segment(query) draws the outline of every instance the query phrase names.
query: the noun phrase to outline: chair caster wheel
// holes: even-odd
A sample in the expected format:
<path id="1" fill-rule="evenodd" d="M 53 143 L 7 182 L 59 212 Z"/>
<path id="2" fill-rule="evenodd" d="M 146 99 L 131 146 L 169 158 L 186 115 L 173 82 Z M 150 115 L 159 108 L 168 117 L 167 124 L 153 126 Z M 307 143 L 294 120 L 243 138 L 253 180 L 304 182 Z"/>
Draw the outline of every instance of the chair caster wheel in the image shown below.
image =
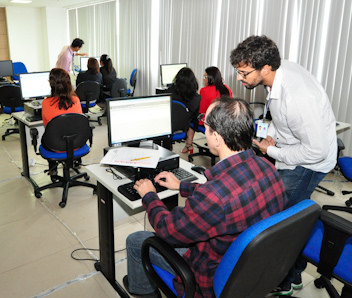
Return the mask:
<path id="1" fill-rule="evenodd" d="M 85 181 L 87 181 L 91 178 L 90 177 L 89 175 L 85 175 L 84 177 Z"/>
<path id="2" fill-rule="evenodd" d="M 58 178 L 54 176 L 50 176 L 52 182 L 54 183 L 59 181 L 59 179 Z"/>
<path id="3" fill-rule="evenodd" d="M 66 202 L 60 202 L 59 205 L 62 209 L 63 208 L 66 206 Z"/>
<path id="4" fill-rule="evenodd" d="M 314 280 L 314 284 L 316 288 L 320 289 L 324 288 L 324 285 L 322 281 L 321 282 L 321 278 L 317 278 L 319 279 Z"/>
<path id="5" fill-rule="evenodd" d="M 93 195 L 97 195 L 97 189 L 94 189 L 93 191 Z"/>
<path id="6" fill-rule="evenodd" d="M 99 126 L 103 125 L 102 124 L 102 123 L 99 119 L 98 122 Z"/>
<path id="7" fill-rule="evenodd" d="M 347 207 L 351 207 L 352 205 L 352 197 L 348 199 L 345 203 L 345 204 Z"/>
<path id="8" fill-rule="evenodd" d="M 2 136 L 2 141 L 5 141 L 5 136 Z"/>
<path id="9" fill-rule="evenodd" d="M 189 162 L 193 162 L 193 159 L 189 154 L 188 159 Z"/>
<path id="10" fill-rule="evenodd" d="M 41 192 L 37 191 L 35 191 L 35 197 L 39 199 L 39 198 L 43 197 L 42 196 Z"/>

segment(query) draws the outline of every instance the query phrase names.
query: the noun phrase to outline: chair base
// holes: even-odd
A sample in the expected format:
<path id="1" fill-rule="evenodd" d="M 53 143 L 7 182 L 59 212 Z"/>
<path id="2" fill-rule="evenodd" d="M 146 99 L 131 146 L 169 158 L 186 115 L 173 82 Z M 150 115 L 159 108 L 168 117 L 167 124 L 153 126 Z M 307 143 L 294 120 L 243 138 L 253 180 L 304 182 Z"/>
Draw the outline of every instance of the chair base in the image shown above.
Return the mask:
<path id="1" fill-rule="evenodd" d="M 41 198 L 42 194 L 41 195 L 41 191 L 46 189 L 58 187 L 63 187 L 62 201 L 59 204 L 60 207 L 63 208 L 66 206 L 67 201 L 68 191 L 70 187 L 78 186 L 82 186 L 89 187 L 93 188 L 93 194 L 95 194 L 97 190 L 97 186 L 93 184 L 81 181 L 77 181 L 77 179 L 84 177 L 85 180 L 89 180 L 89 178 L 88 174 L 84 172 L 80 173 L 77 169 L 73 169 L 77 174 L 73 176 L 69 177 L 69 169 L 68 169 L 64 167 L 63 172 L 64 170 L 64 177 L 56 175 L 52 175 L 51 177 L 52 183 L 42 186 L 36 189 L 35 189 L 34 193 L 37 198 Z"/>
<path id="2" fill-rule="evenodd" d="M 4 141 L 6 137 L 7 136 L 12 134 L 19 133 L 19 129 L 17 128 L 10 128 L 6 130 L 5 134 L 2 135 L 2 140 Z"/>
<path id="3" fill-rule="evenodd" d="M 203 146 L 199 145 L 195 143 L 192 144 L 194 145 L 198 148 L 199 152 L 195 153 L 189 154 L 188 159 L 189 162 L 193 162 L 193 158 L 196 156 L 207 156 L 211 158 L 211 166 L 214 166 L 216 162 L 216 156 L 210 152 L 209 148 L 207 148 Z"/>

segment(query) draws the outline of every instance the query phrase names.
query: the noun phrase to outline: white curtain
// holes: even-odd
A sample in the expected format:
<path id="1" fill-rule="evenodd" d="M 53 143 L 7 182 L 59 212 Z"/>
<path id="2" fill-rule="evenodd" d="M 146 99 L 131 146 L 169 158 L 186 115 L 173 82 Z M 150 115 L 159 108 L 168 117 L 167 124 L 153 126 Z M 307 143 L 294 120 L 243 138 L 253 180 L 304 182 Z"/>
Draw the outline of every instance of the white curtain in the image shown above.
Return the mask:
<path id="1" fill-rule="evenodd" d="M 159 65 L 167 63 L 187 62 L 195 73 L 201 88 L 203 70 L 212 64 L 221 70 L 225 82 L 232 90 L 235 96 L 251 101 L 256 100 L 264 100 L 264 90 L 260 87 L 251 91 L 247 90 L 236 81 L 234 70 L 229 61 L 230 52 L 243 40 L 251 35 L 267 35 L 275 41 L 280 49 L 281 57 L 295 62 L 305 67 L 321 82 L 328 94 L 337 120 L 351 123 L 352 93 L 352 51 L 347 51 L 352 45 L 352 1 L 348 0 L 182 0 L 116 0 L 118 13 L 115 17 L 111 14 L 115 9 L 103 12 L 96 10 L 94 14 L 82 8 L 77 10 L 77 22 L 74 15 L 70 16 L 69 20 L 78 24 L 78 34 L 82 39 L 93 43 L 87 47 L 98 52 L 103 50 L 105 44 L 115 41 L 111 45 L 111 55 L 115 54 L 120 76 L 128 78 L 134 68 L 138 68 L 136 95 L 151 95 L 160 84 Z M 345 155 L 352 155 L 352 130 L 339 134 L 346 146 Z M 117 22 L 118 32 L 100 29 L 103 25 L 112 28 L 115 21 Z M 85 17 L 85 21 L 79 20 Z M 94 31 L 95 37 L 91 37 Z"/>

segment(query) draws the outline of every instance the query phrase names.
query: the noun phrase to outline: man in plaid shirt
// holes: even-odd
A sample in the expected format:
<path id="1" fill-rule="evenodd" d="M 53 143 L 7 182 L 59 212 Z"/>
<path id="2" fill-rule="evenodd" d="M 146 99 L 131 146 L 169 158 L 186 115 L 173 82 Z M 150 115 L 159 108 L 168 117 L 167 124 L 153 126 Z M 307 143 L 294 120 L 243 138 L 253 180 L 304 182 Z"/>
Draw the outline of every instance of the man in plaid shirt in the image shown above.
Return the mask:
<path id="1" fill-rule="evenodd" d="M 147 211 L 149 220 L 157 235 L 174 247 L 178 253 L 182 255 L 194 273 L 197 284 L 196 297 L 214 297 L 212 284 L 215 271 L 222 257 L 230 245 L 242 231 L 261 220 L 285 209 L 287 198 L 284 192 L 284 187 L 279 175 L 271 163 L 265 159 L 255 155 L 251 148 L 254 130 L 252 113 L 244 100 L 222 97 L 210 105 L 203 120 L 206 130 L 205 134 L 210 151 L 214 154 L 219 155 L 220 161 L 210 169 L 205 171 L 207 182 L 203 184 L 184 182 L 180 182 L 171 172 L 163 172 L 155 177 L 155 182 L 174 190 L 179 190 L 181 195 L 187 199 L 184 207 L 177 207 L 170 211 L 159 198 L 151 181 L 147 179 L 136 181 L 135 188 L 141 196 L 143 204 Z M 128 276 L 124 276 L 124 285 L 129 292 L 137 297 L 160 297 L 159 293 L 146 277 L 141 261 L 141 247 L 143 240 L 155 234 L 147 231 L 130 234 L 126 242 L 127 250 Z M 175 273 L 156 252 L 152 258 L 152 262 L 170 272 Z M 180 298 L 183 293 L 183 287 L 180 278 L 175 278 L 174 285 Z"/>

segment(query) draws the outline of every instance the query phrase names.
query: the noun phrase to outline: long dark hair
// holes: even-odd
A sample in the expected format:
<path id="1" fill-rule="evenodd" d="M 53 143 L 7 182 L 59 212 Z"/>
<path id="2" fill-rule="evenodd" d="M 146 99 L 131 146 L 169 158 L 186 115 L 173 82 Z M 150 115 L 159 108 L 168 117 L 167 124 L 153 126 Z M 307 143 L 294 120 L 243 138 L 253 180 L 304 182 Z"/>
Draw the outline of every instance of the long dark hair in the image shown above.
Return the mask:
<path id="1" fill-rule="evenodd" d="M 223 83 L 223 81 L 222 76 L 220 71 L 217 67 L 213 66 L 206 68 L 205 71 L 207 73 L 208 81 L 208 86 L 215 85 L 216 89 L 220 92 L 221 95 L 230 95 L 229 91 Z"/>
<path id="2" fill-rule="evenodd" d="M 106 54 L 103 54 L 102 56 L 101 54 L 100 61 L 103 63 L 104 67 L 107 71 L 107 73 L 111 73 L 113 71 L 113 67 L 111 58 Z"/>
<path id="3" fill-rule="evenodd" d="M 89 58 L 88 61 L 87 65 L 88 71 L 92 73 L 92 74 L 96 74 L 100 72 L 99 68 L 99 64 L 97 60 L 98 59 L 93 58 Z"/>
<path id="4" fill-rule="evenodd" d="M 184 67 L 177 74 L 175 78 L 174 85 L 175 83 L 175 93 L 178 95 L 187 102 L 191 100 L 197 92 L 198 88 L 198 83 L 196 78 L 193 72 L 190 68 Z"/>
<path id="5" fill-rule="evenodd" d="M 67 110 L 69 108 L 73 106 L 72 95 L 74 94 L 69 74 L 64 70 L 60 68 L 53 68 L 50 72 L 49 77 L 49 81 L 51 88 L 51 96 L 58 99 L 52 104 L 58 103 L 59 109 L 63 109 Z"/>

